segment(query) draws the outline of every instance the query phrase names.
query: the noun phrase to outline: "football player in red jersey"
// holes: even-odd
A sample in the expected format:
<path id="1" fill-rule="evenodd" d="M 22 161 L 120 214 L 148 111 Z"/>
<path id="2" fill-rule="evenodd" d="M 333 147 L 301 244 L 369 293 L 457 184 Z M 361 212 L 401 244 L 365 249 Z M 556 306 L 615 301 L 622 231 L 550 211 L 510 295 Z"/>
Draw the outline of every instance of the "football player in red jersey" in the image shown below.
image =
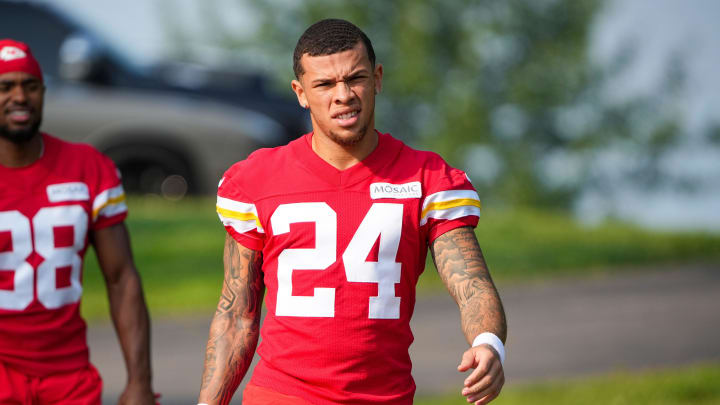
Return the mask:
<path id="1" fill-rule="evenodd" d="M 116 168 L 110 160 L 90 146 L 68 143 L 39 131 L 43 111 L 44 85 L 41 69 L 26 44 L 12 40 L 0 40 L 0 326 L 0 404 L 101 404 L 102 380 L 89 360 L 86 338 L 86 325 L 79 312 L 82 289 L 82 261 L 89 242 L 93 244 L 106 282 L 111 312 L 125 359 L 128 375 L 127 384 L 118 404 L 155 404 L 152 388 L 149 350 L 149 319 L 138 274 L 133 263 L 127 231 L 123 221 L 127 214 L 123 191 Z"/>
<path id="2" fill-rule="evenodd" d="M 428 246 L 443 281 L 460 308 L 463 331 L 471 347 L 462 354 L 458 371 L 471 370 L 460 391 L 469 403 L 486 404 L 498 395 L 504 383 L 503 361 L 506 324 L 501 302 L 488 271 L 473 230 L 478 223 L 480 200 L 465 173 L 448 165 L 438 154 L 415 150 L 374 128 L 375 95 L 380 92 L 384 70 L 376 62 L 371 42 L 361 30 L 345 20 L 323 20 L 306 29 L 295 48 L 293 89 L 302 107 L 309 108 L 314 131 L 280 148 L 259 150 L 232 166 L 220 181 L 216 210 L 228 233 L 224 251 L 225 279 L 219 303 L 210 330 L 199 402 L 205 404 L 227 404 L 251 364 L 260 333 L 263 339 L 257 350 L 261 358 L 243 394 L 243 404 L 412 404 L 415 389 L 408 350 L 413 338 L 409 325 L 415 302 L 415 285 L 423 270 Z M 259 330 L 262 301 L 266 289 L 267 314 Z"/>

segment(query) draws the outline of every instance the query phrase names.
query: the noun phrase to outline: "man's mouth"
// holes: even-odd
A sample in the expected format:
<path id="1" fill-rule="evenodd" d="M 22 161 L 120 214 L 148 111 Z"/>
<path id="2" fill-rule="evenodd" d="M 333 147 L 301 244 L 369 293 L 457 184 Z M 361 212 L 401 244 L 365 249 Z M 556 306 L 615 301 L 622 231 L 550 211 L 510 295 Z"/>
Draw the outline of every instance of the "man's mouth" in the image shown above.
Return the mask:
<path id="1" fill-rule="evenodd" d="M 344 127 L 349 127 L 355 124 L 358 120 L 359 110 L 354 110 L 352 111 L 345 112 L 333 116 L 339 126 Z"/>
<path id="2" fill-rule="evenodd" d="M 348 113 L 342 114 L 337 116 L 338 119 L 342 120 L 346 120 L 356 116 L 358 113 L 358 111 L 353 111 Z"/>
<path id="3" fill-rule="evenodd" d="M 14 109 L 6 113 L 7 118 L 14 123 L 21 123 L 19 124 L 25 123 L 29 121 L 31 117 L 31 111 L 28 109 Z"/>

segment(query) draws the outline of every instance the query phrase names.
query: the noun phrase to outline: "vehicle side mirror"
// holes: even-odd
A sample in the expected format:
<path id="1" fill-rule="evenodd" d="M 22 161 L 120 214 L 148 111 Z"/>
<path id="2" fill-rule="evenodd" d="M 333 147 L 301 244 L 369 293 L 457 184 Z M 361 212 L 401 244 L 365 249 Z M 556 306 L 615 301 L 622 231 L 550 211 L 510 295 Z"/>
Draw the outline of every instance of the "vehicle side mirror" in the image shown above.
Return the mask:
<path id="1" fill-rule="evenodd" d="M 82 34 L 74 34 L 67 37 L 63 42 L 59 51 L 59 73 L 60 77 L 66 80 L 87 82 L 92 81 L 101 75 L 103 53 L 100 47 L 93 40 Z"/>

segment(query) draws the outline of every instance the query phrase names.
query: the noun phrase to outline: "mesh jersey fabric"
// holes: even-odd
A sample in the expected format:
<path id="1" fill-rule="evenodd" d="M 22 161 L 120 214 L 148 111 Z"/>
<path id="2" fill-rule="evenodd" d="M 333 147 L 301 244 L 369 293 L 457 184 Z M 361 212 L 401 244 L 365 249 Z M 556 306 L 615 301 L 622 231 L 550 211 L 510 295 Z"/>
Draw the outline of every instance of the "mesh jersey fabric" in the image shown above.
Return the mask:
<path id="1" fill-rule="evenodd" d="M 82 265 L 91 232 L 123 221 L 127 214 L 124 194 L 117 169 L 110 159 L 88 145 L 69 143 L 43 133 L 44 155 L 31 165 L 19 168 L 0 167 L 0 334 L 0 360 L 25 374 L 40 376 L 80 369 L 88 366 L 88 350 L 86 340 L 86 325 L 79 312 L 82 289 Z"/>
<path id="2" fill-rule="evenodd" d="M 257 151 L 228 170 L 219 184 L 217 212 L 228 233 L 243 246 L 263 252 L 263 277 L 267 292 L 265 302 L 268 310 L 261 329 L 260 358 L 250 383 L 320 404 L 412 404 L 415 388 L 408 349 L 413 339 L 409 324 L 414 308 L 416 283 L 424 268 L 429 243 L 445 232 L 461 226 L 476 226 L 480 212 L 479 198 L 464 172 L 451 167 L 435 153 L 414 150 L 388 134 L 378 133 L 378 146 L 363 161 L 345 170 L 335 169 L 312 151 L 311 132 L 282 147 Z"/>

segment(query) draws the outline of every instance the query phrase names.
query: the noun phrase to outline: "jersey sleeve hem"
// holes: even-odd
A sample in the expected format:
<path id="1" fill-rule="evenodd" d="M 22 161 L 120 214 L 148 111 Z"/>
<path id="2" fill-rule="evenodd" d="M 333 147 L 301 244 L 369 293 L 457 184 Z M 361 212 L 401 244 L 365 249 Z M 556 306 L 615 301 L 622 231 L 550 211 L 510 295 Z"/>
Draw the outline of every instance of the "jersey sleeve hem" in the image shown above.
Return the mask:
<path id="1" fill-rule="evenodd" d="M 441 221 L 435 226 L 431 228 L 429 236 L 429 243 L 431 243 L 440 236 L 454 229 L 464 226 L 469 226 L 474 229 L 477 225 L 479 221 L 479 217 L 475 216 L 469 216 L 447 221 Z"/>
<path id="2" fill-rule="evenodd" d="M 110 217 L 106 217 L 100 218 L 95 222 L 94 222 L 92 226 L 92 230 L 97 230 L 109 227 L 116 224 L 121 223 L 126 219 L 127 215 L 127 211 L 118 214 Z"/>
<path id="3" fill-rule="evenodd" d="M 263 251 L 263 243 L 261 240 L 250 237 L 245 234 L 240 233 L 235 230 L 232 226 L 224 226 L 229 235 L 237 242 L 243 246 L 249 249 L 257 251 Z"/>

